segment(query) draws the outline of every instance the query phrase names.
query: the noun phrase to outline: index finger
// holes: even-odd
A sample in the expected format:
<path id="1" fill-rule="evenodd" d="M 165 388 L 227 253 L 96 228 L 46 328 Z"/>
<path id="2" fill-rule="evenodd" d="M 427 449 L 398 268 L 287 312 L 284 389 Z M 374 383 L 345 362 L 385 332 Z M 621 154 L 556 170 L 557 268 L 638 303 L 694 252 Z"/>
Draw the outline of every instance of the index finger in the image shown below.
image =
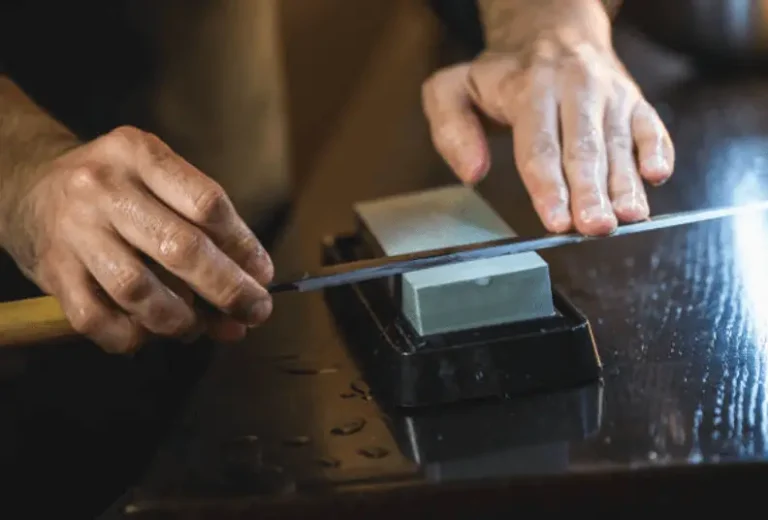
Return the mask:
<path id="1" fill-rule="evenodd" d="M 171 150 L 171 148 L 156 137 L 149 135 L 147 139 L 149 153 L 138 172 L 142 180 L 153 194 L 178 213 L 205 231 L 218 247 L 262 285 L 268 284 L 273 279 L 274 269 L 271 260 L 260 242 L 237 212 L 229 197 L 221 186 Z"/>
<path id="2" fill-rule="evenodd" d="M 488 148 L 480 121 L 472 109 L 472 103 L 466 88 L 466 81 L 469 68 L 466 64 L 444 69 L 425 82 L 422 88 L 422 98 L 423 108 L 429 124 L 432 141 L 436 149 L 462 182 L 473 184 L 480 181 L 486 174 L 489 168 L 490 160 Z"/>

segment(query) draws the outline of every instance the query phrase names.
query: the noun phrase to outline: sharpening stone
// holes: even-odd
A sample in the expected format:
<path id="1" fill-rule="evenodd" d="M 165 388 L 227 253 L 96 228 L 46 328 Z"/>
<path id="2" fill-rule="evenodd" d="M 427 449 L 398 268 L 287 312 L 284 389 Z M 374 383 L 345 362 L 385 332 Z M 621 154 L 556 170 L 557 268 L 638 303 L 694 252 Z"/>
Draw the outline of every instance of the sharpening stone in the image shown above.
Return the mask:
<path id="1" fill-rule="evenodd" d="M 426 269 L 406 274 L 389 286 L 392 297 L 400 299 L 401 312 L 419 334 L 425 336 L 551 316 L 555 313 L 548 265 L 535 251 Z M 361 234 L 376 253 L 391 256 L 517 236 L 514 232 L 483 198 L 470 187 L 457 185 L 359 203 L 355 207 Z"/>

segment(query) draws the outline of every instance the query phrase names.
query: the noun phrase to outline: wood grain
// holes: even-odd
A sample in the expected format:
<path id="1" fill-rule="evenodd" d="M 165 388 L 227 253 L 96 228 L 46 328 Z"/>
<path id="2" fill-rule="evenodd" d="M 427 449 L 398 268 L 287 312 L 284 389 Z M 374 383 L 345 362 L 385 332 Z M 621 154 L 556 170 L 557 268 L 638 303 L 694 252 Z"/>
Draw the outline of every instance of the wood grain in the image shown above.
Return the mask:
<path id="1" fill-rule="evenodd" d="M 69 322 L 57 300 L 50 296 L 45 296 L 16 301 L 0 303 L 0 347 L 14 347 L 34 345 L 38 343 L 62 340 L 77 335 Z"/>

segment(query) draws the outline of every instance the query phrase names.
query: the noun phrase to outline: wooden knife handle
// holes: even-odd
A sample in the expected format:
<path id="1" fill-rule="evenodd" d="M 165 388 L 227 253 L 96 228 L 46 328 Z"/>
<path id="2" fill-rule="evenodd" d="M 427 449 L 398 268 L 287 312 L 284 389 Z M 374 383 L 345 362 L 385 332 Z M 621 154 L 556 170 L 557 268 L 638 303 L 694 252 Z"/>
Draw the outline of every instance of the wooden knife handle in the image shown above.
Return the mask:
<path id="1" fill-rule="evenodd" d="M 68 320 L 57 300 L 52 295 L 16 301 L 0 303 L 0 347 L 16 347 L 33 345 L 37 343 L 58 341 L 72 337 L 77 335 Z"/>

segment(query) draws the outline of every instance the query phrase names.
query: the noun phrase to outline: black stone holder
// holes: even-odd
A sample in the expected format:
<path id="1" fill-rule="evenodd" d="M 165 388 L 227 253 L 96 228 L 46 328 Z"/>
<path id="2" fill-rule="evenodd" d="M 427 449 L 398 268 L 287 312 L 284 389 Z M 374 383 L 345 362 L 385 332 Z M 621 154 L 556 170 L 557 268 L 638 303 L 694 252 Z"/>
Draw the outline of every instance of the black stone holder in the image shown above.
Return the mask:
<path id="1" fill-rule="evenodd" d="M 553 286 L 553 298 L 557 314 L 550 317 L 515 323 L 421 337 L 400 313 L 386 289 L 385 281 L 374 280 L 351 285 L 332 287 L 325 290 L 325 298 L 352 355 L 360 365 L 365 378 L 377 399 L 390 406 L 415 407 L 440 405 L 475 399 L 505 398 L 538 392 L 562 390 L 600 380 L 602 366 L 588 319 L 559 291 Z M 329 265 L 363 259 L 367 256 L 363 240 L 358 235 L 350 234 L 327 238 L 323 245 L 323 263 Z"/>

